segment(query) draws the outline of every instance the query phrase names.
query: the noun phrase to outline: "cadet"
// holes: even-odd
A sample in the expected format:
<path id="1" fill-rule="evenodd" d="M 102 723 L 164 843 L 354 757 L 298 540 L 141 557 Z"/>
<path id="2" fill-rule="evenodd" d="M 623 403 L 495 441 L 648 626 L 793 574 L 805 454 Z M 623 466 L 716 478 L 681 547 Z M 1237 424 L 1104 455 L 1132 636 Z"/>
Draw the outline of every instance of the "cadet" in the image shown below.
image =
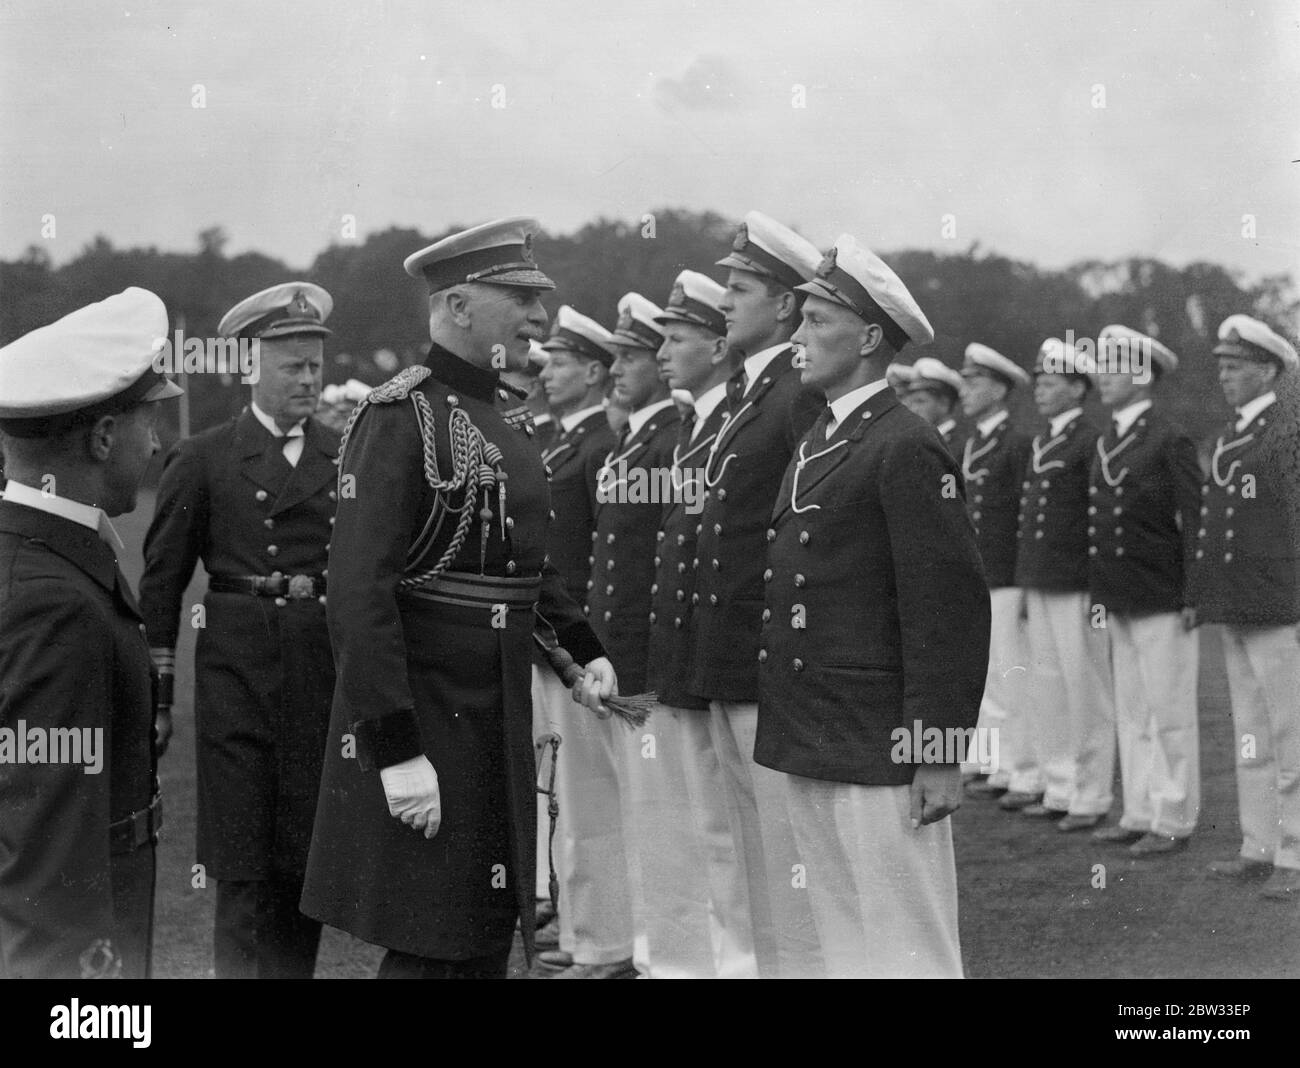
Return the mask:
<path id="1" fill-rule="evenodd" d="M 1292 345 L 1260 321 L 1238 313 L 1220 324 L 1216 349 L 1222 393 L 1237 415 L 1216 439 L 1208 478 L 1203 483 L 1189 614 L 1195 622 L 1222 623 L 1228 681 L 1233 713 L 1242 846 L 1237 858 L 1212 862 L 1210 869 L 1220 876 L 1245 880 L 1270 876 L 1260 892 L 1267 898 L 1284 899 L 1300 896 L 1300 722 L 1295 699 L 1300 690 L 1300 651 L 1296 629 L 1300 611 L 1293 509 L 1277 476 L 1263 459 L 1277 443 L 1278 411 L 1275 387 L 1282 375 L 1295 375 L 1300 362 Z"/>
<path id="2" fill-rule="evenodd" d="M 545 556 L 550 500 L 542 463 L 523 418 L 506 419 L 496 410 L 501 366 L 520 368 L 548 322 L 538 294 L 555 286 L 532 257 L 536 220 L 512 217 L 455 234 L 407 257 L 405 270 L 428 284 L 432 347 L 424 364 L 406 368 L 371 394 L 355 416 L 341 454 L 339 507 L 330 556 L 329 626 L 338 670 L 321 791 L 302 902 L 304 913 L 389 950 L 378 971 L 382 978 L 504 977 L 516 922 L 521 917 L 525 953 L 532 958 L 535 872 L 536 789 L 530 693 L 531 651 L 537 629 L 589 668 L 576 689 L 595 710 L 618 684 L 598 642 Z"/>
<path id="3" fill-rule="evenodd" d="M 160 718 L 170 722 L 177 628 L 199 621 L 195 661 L 198 808 L 196 859 L 217 882 L 214 939 L 215 974 L 219 978 L 311 978 L 321 929 L 297 909 L 316 802 L 334 676 L 325 618 L 325 572 L 334 511 L 338 436 L 314 418 L 321 389 L 323 339 L 333 299 L 320 286 L 291 281 L 256 293 L 230 309 L 217 327 L 220 336 L 255 342 L 260 360 L 250 402 L 239 416 L 177 444 L 166 458 L 154 517 L 145 540 L 141 598 L 152 654 L 161 673 Z M 200 558 L 210 579 L 198 616 L 181 601 Z"/>
<path id="4" fill-rule="evenodd" d="M 1020 591 L 1015 585 L 1017 515 L 1022 483 L 1030 449 L 1029 438 L 1011 425 L 1008 403 L 1014 388 L 1030 384 L 1029 375 L 1016 363 L 990 347 L 973 341 L 966 348 L 962 372 L 961 407 L 972 424 L 961 455 L 968 509 L 975 530 L 990 592 L 992 620 L 988 670 L 979 726 L 997 730 L 999 739 L 999 767 L 985 780 L 968 783 L 967 792 L 976 798 L 1003 795 L 999 804 L 1006 810 L 1018 810 L 1040 801 L 1043 788 L 1039 770 L 1034 760 L 1024 689 L 1021 683 L 1025 661 L 1025 640 Z"/>
<path id="5" fill-rule="evenodd" d="M 1185 432 L 1153 406 L 1153 388 L 1178 366 L 1178 357 L 1156 340 L 1117 324 L 1100 333 L 1097 377 L 1100 399 L 1112 411 L 1111 429 L 1098 440 L 1089 487 L 1089 578 L 1095 625 L 1104 624 L 1110 644 L 1124 811 L 1120 823 L 1094 832 L 1095 839 L 1125 845 L 1136 857 L 1166 854 L 1185 847 L 1198 819 L 1200 795 L 1196 688 L 1198 660 L 1197 637 L 1180 614 L 1186 605 L 1187 570 L 1197 538 L 1201 475 L 1194 444 Z"/>
<path id="6" fill-rule="evenodd" d="M 638 294 L 627 294 L 620 303 L 618 328 L 613 336 L 615 358 L 611 368 L 614 399 L 629 411 L 628 422 L 598 473 L 597 504 L 587 608 L 592 627 L 605 646 L 626 694 L 645 691 L 655 536 L 666 504 L 662 495 L 680 418 L 654 361 L 663 333 L 655 320 L 662 310 Z M 610 724 L 632 903 L 634 964 L 645 975 L 650 971 L 645 934 L 645 887 L 635 847 L 639 815 L 641 732 L 628 732 L 621 723 Z M 579 960 L 567 978 L 606 978 L 618 974 L 619 964 L 583 968 Z"/>
<path id="7" fill-rule="evenodd" d="M 1047 427 L 1033 438 L 1020 508 L 1015 578 L 1024 602 L 1029 667 L 1027 712 L 1030 744 L 1044 783 L 1043 802 L 1022 809 L 1026 816 L 1059 819 L 1058 831 L 1069 832 L 1094 828 L 1111 808 L 1114 769 L 1115 721 L 1106 631 L 1094 625 L 1088 588 L 1089 477 L 1099 432 L 1083 417 L 1083 404 L 1091 384 L 1092 360 L 1054 337 L 1041 345 L 1034 369 L 1034 400 Z"/>
<path id="8" fill-rule="evenodd" d="M 658 705 L 646 729 L 631 739 L 627 769 L 633 827 L 628 844 L 639 859 L 641 924 L 646 938 L 647 974 L 653 978 L 753 977 L 754 963 L 749 931 L 731 932 L 721 925 L 729 914 L 713 907 L 710 884 L 721 857 L 723 893 L 732 891 L 735 860 L 729 824 L 720 820 L 712 836 L 699 837 L 694 825 L 725 811 L 726 799 L 713 768 L 717 762 L 708 731 L 708 703 L 683 690 L 698 518 L 703 499 L 702 463 L 723 419 L 726 382 L 730 374 L 721 302 L 724 287 L 697 271 L 681 271 L 662 314 L 656 318 L 665 333 L 657 358 L 661 377 L 677 397 L 698 398 L 683 413 L 670 461 L 671 493 L 656 537 L 646 684 L 658 694 Z"/>
<path id="9" fill-rule="evenodd" d="M 934 357 L 919 357 L 911 369 L 912 375 L 902 388 L 900 399 L 905 406 L 934 426 L 951 453 L 959 459 L 963 454 L 965 438 L 954 413 L 958 406 L 962 387 L 961 375 Z"/>
<path id="10" fill-rule="evenodd" d="M 552 729 L 561 735 L 555 779 L 559 809 L 555 855 L 559 892 L 558 950 L 541 953 L 543 965 L 566 968 L 576 960 L 585 965 L 625 967 L 632 954 L 632 914 L 614 748 L 613 724 L 576 705 L 550 669 L 536 670 L 533 701 L 541 701 Z M 547 553 L 576 603 L 586 606 L 591 569 L 590 556 L 597 506 L 597 472 L 616 443 L 602 403 L 614 354 L 612 337 L 605 327 L 563 305 L 545 347 L 549 359 L 539 377 L 549 404 L 559 420 L 560 434 L 541 456 L 549 471 L 553 519 L 547 535 Z"/>
<path id="11" fill-rule="evenodd" d="M 721 777 L 727 787 L 739 869 L 732 878 L 747 881 L 747 887 L 721 896 L 720 903 L 749 903 L 750 917 L 728 916 L 722 926 L 735 930 L 751 929 L 760 977 L 805 977 L 822 975 L 822 965 L 805 891 L 792 885 L 791 868 L 799 861 L 784 814 L 780 778 L 752 760 L 758 696 L 757 631 L 762 610 L 765 537 L 781 476 L 797 443 L 824 405 L 818 393 L 803 388 L 790 338 L 798 325 L 802 295 L 794 289 L 811 277 L 821 256 L 808 241 L 760 212 L 750 212 L 736 234 L 730 254 L 718 264 L 730 268 L 721 307 L 727 326 L 727 345 L 740 364 L 728 381 L 727 420 L 705 457 L 705 497 L 696 556 L 687 691 L 710 702 L 710 725 Z"/>
<path id="12" fill-rule="evenodd" d="M 828 405 L 796 450 L 781 487 L 772 521 L 760 650 L 760 695 L 755 760 L 782 773 L 786 803 L 828 974 L 832 977 L 961 977 L 956 876 L 949 814 L 960 805 L 962 745 L 930 756 L 930 738 L 975 726 L 987 668 L 989 603 L 973 529 L 963 505 L 958 465 L 932 427 L 897 403 L 884 378 L 887 362 L 907 344 L 933 341 L 932 328 L 896 273 L 848 234 L 838 238 L 804 291 L 809 293 L 795 340 L 806 356 L 802 379 L 825 392 Z"/>
<path id="13" fill-rule="evenodd" d="M 0 349 L 0 436 L 4 437 L 8 480 L 0 507 L 0 822 L 0 978 L 149 978 L 157 838 L 162 808 L 157 790 L 151 665 L 138 607 L 117 563 L 121 547 L 108 518 L 134 510 L 139 482 L 158 447 L 156 402 L 181 392 L 152 368 L 158 344 L 168 337 L 167 309 L 154 293 L 133 287 L 29 333 Z"/>

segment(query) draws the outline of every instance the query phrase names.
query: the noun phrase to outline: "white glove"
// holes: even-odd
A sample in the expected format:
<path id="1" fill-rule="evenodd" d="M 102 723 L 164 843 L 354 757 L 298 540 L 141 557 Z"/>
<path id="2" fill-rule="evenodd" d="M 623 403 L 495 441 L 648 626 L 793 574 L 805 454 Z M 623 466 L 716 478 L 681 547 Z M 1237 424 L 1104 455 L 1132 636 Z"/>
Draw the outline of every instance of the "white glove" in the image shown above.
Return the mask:
<path id="1" fill-rule="evenodd" d="M 405 824 L 423 832 L 427 839 L 433 838 L 439 829 L 441 817 L 440 795 L 436 771 L 426 756 L 422 754 L 407 761 L 381 769 L 380 776 L 390 813 Z"/>

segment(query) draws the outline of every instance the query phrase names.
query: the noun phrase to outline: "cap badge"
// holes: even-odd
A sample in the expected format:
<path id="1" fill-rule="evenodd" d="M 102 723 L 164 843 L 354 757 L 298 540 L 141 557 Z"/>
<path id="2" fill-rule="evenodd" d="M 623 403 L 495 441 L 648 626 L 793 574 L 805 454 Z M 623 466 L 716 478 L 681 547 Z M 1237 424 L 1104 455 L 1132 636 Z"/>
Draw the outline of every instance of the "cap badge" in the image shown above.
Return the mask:
<path id="1" fill-rule="evenodd" d="M 680 282 L 676 282 L 673 286 L 669 301 L 670 305 L 680 306 L 685 304 L 686 299 L 685 294 L 684 287 Z"/>
<path id="2" fill-rule="evenodd" d="M 531 264 L 535 263 L 532 247 L 533 234 L 525 234 L 522 253 L 522 260 L 526 263 Z"/>
<path id="3" fill-rule="evenodd" d="M 837 248 L 831 247 L 824 256 L 816 271 L 816 277 L 824 279 L 829 278 L 836 269 L 837 263 Z"/>
<path id="4" fill-rule="evenodd" d="M 732 250 L 738 252 L 743 251 L 749 242 L 747 224 L 742 222 L 739 226 L 732 243 Z"/>
<path id="5" fill-rule="evenodd" d="M 318 318 L 314 308 L 301 290 L 296 290 L 288 310 L 295 318 Z"/>
<path id="6" fill-rule="evenodd" d="M 631 329 L 633 321 L 633 317 L 629 309 L 620 312 L 617 325 L 616 330 L 623 332 L 627 332 Z"/>

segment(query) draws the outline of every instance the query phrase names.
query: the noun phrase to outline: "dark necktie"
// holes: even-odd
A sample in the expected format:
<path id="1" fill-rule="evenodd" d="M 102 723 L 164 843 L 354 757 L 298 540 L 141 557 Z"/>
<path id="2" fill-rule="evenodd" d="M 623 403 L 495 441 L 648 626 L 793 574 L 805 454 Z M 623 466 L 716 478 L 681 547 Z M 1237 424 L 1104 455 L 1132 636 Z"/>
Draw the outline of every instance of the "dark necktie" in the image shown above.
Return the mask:
<path id="1" fill-rule="evenodd" d="M 739 406 L 745 393 L 746 378 L 743 365 L 728 379 L 726 393 L 729 410 L 734 412 Z"/>
<path id="2" fill-rule="evenodd" d="M 826 440 L 827 432 L 834 417 L 832 410 L 828 404 L 823 410 L 821 414 L 810 429 L 809 438 L 814 446 L 819 446 Z"/>
<path id="3" fill-rule="evenodd" d="M 1120 424 L 1118 418 L 1112 418 L 1111 423 L 1111 428 L 1114 438 L 1118 440 L 1121 436 L 1120 431 Z"/>
<path id="4" fill-rule="evenodd" d="M 681 417 L 678 438 L 678 446 L 683 449 L 689 446 L 697 418 L 695 410 L 691 408 L 684 412 Z"/>

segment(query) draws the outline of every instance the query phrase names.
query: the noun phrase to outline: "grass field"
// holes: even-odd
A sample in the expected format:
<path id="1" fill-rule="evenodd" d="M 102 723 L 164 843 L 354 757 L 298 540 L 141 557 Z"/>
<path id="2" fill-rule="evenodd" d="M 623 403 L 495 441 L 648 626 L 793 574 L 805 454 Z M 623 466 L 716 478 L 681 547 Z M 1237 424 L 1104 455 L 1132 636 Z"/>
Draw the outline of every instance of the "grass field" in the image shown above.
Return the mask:
<path id="1" fill-rule="evenodd" d="M 1240 887 L 1209 875 L 1208 861 L 1235 855 L 1238 845 L 1231 724 L 1219 637 L 1215 628 L 1201 629 L 1200 712 L 1203 804 L 1200 825 L 1187 850 L 1158 860 L 1132 860 L 1123 848 L 1094 843 L 1089 836 L 1058 834 L 1055 825 L 1002 813 L 993 802 L 968 801 L 954 817 L 964 961 L 972 978 L 1223 978 L 1300 976 L 1300 903 L 1261 901 L 1253 887 Z M 192 888 L 194 828 L 194 733 L 191 717 L 194 631 L 183 627 L 178 656 L 176 734 L 161 769 L 167 820 L 159 855 L 155 972 L 159 978 L 211 977 L 211 929 L 216 887 Z M 318 978 L 373 976 L 382 951 L 334 930 L 326 930 L 316 974 Z M 140 547 L 153 506 L 152 494 L 142 494 L 138 510 L 115 521 L 127 547 L 122 569 L 138 588 Z M 206 579 L 200 574 L 185 597 L 186 605 L 200 600 Z M 1094 889 L 1094 865 L 1105 865 L 1105 889 Z M 511 974 L 525 974 L 517 951 Z"/>

